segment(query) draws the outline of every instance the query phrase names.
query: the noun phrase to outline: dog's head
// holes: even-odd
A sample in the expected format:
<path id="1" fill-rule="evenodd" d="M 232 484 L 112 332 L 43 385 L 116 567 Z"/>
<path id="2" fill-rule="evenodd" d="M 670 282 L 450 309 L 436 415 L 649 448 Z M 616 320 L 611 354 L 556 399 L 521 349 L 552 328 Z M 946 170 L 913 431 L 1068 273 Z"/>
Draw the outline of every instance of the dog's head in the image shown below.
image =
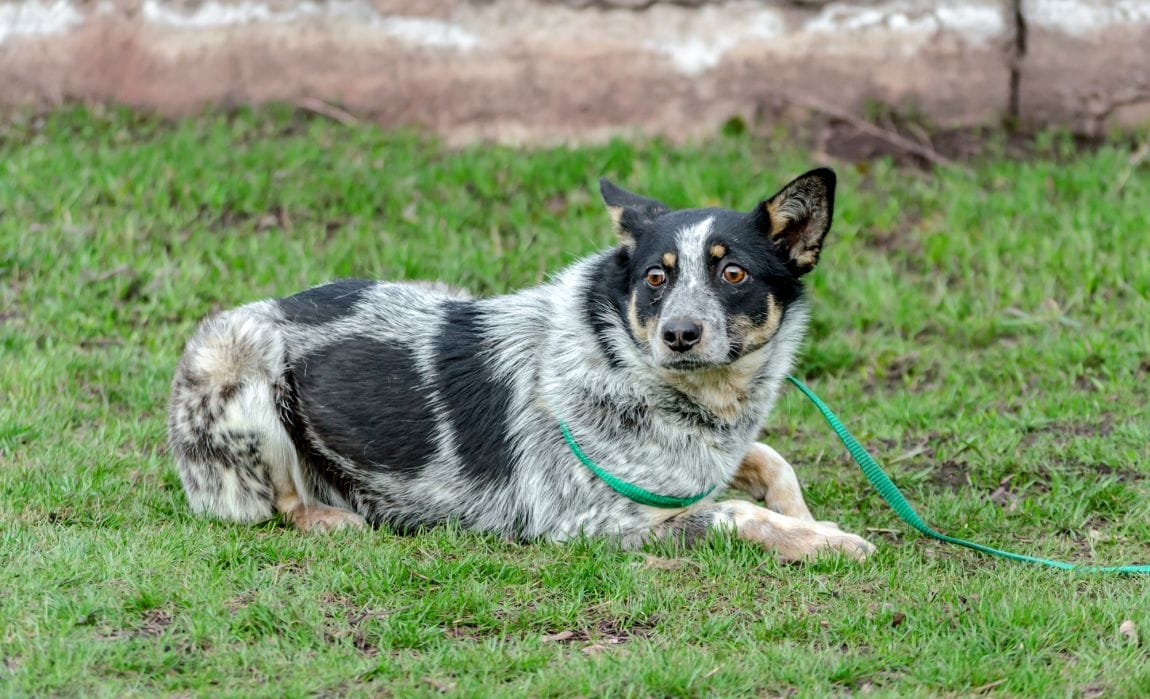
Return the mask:
<path id="1" fill-rule="evenodd" d="M 601 192 L 621 241 L 616 257 L 627 291 L 619 306 L 635 343 L 649 351 L 653 364 L 670 371 L 690 371 L 729 364 L 767 344 L 777 333 L 787 307 L 801 295 L 801 277 L 815 267 L 832 218 L 836 177 L 830 169 L 817 169 L 800 176 L 748 213 L 713 208 L 672 210 L 661 202 L 627 192 L 605 179 L 601 180 Z"/>

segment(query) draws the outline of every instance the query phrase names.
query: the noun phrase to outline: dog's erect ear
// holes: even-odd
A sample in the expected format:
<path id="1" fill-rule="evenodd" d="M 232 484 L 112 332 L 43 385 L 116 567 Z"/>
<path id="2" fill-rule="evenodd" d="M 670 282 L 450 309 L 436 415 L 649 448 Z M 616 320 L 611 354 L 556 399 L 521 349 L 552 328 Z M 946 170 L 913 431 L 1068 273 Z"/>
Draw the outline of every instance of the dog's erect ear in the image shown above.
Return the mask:
<path id="1" fill-rule="evenodd" d="M 669 207 L 656 200 L 631 193 L 617 186 L 606 178 L 600 178 L 600 191 L 621 242 L 632 247 L 644 227 L 657 217 L 670 211 Z"/>
<path id="2" fill-rule="evenodd" d="M 818 261 L 824 238 L 830 228 L 832 222 L 836 175 L 831 169 L 819 168 L 808 172 L 796 178 L 773 196 L 759 204 L 754 215 L 757 225 L 775 244 L 788 267 L 795 276 L 800 276 L 810 271 Z"/>

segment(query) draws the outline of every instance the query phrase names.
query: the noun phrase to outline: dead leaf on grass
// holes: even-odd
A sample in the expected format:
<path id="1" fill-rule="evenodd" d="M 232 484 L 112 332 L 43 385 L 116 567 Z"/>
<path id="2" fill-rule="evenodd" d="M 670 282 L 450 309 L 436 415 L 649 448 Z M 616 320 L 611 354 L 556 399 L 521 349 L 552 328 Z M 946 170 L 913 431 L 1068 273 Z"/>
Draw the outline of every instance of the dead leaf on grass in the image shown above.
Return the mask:
<path id="1" fill-rule="evenodd" d="M 1118 628 L 1119 633 L 1123 638 L 1125 642 L 1134 645 L 1139 645 L 1139 636 L 1137 628 L 1132 620 L 1126 619 L 1121 622 Z"/>
<path id="2" fill-rule="evenodd" d="M 130 265 L 124 264 L 111 269 L 98 272 L 94 271 L 87 271 L 83 273 L 82 279 L 87 282 L 102 282 L 113 278 L 117 276 L 130 275 L 137 276 L 137 272 Z"/>
<path id="3" fill-rule="evenodd" d="M 973 689 L 971 693 L 979 694 L 984 693 L 1007 682 L 1006 677 L 980 686 Z"/>
<path id="4" fill-rule="evenodd" d="M 173 622 L 171 614 L 162 609 L 152 609 L 145 613 L 142 624 L 134 628 L 128 629 L 117 629 L 100 633 L 101 638 L 113 640 L 119 640 L 137 638 L 147 638 L 161 635 Z"/>
<path id="5" fill-rule="evenodd" d="M 576 633 L 570 630 L 566 630 L 551 634 L 545 634 L 540 637 L 541 642 L 563 642 L 568 641 L 576 637 Z"/>
<path id="6" fill-rule="evenodd" d="M 866 530 L 869 534 L 883 535 L 893 540 L 898 540 L 903 534 L 900 530 L 888 528 L 872 527 L 867 527 Z"/>
<path id="7" fill-rule="evenodd" d="M 1010 486 L 1010 482 L 1014 479 L 1016 474 L 1011 474 L 1000 480 L 997 488 L 991 493 L 989 497 L 991 501 L 999 505 L 1007 508 L 1007 510 L 1012 512 L 1017 509 L 1019 498 Z"/>
<path id="8" fill-rule="evenodd" d="M 434 678 L 425 676 L 422 681 L 441 693 L 448 693 L 454 691 L 457 685 L 456 682 L 443 680 L 439 680 Z"/>

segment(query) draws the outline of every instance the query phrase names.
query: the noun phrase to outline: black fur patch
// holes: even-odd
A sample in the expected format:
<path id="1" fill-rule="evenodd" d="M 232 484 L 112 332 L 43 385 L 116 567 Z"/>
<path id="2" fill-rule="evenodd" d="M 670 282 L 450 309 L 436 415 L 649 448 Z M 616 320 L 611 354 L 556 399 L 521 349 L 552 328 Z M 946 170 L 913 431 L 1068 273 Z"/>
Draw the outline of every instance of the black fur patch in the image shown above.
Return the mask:
<path id="1" fill-rule="evenodd" d="M 411 351 L 404 347 L 363 336 L 357 336 L 338 342 L 299 359 L 293 367 L 300 408 L 317 439 L 327 448 L 362 466 L 409 476 L 417 475 L 435 455 L 435 419 L 427 397 L 427 389 L 416 368 Z"/>
<path id="2" fill-rule="evenodd" d="M 488 336 L 481 322 L 482 313 L 474 302 L 453 302 L 449 305 L 435 349 L 436 382 L 441 400 L 447 411 L 455 436 L 463 473 L 483 485 L 502 485 L 509 481 L 512 471 L 512 454 L 508 434 L 508 417 L 511 405 L 511 389 L 497 380 L 483 356 L 492 350 Z"/>
<path id="3" fill-rule="evenodd" d="M 354 485 L 348 472 L 337 465 L 316 447 L 308 435 L 300 410 L 299 394 L 294 373 L 290 368 L 285 372 L 276 386 L 277 396 L 277 407 L 280 419 L 297 450 L 311 469 L 305 469 L 313 478 L 334 487 L 345 500 L 351 500 Z"/>
<path id="4" fill-rule="evenodd" d="M 625 248 L 621 248 L 615 253 L 605 256 L 595 275 L 591 277 L 587 288 L 584 303 L 585 318 L 595 338 L 596 343 L 607 359 L 610 366 L 614 368 L 621 368 L 624 364 L 607 335 L 611 327 L 610 317 L 613 315 L 618 321 L 625 324 L 623 300 L 627 292 L 629 256 Z"/>
<path id="5" fill-rule="evenodd" d="M 347 279 L 312 288 L 277 301 L 286 319 L 290 322 L 309 325 L 317 325 L 333 321 L 350 314 L 366 289 L 376 283 L 372 281 L 357 279 Z"/>

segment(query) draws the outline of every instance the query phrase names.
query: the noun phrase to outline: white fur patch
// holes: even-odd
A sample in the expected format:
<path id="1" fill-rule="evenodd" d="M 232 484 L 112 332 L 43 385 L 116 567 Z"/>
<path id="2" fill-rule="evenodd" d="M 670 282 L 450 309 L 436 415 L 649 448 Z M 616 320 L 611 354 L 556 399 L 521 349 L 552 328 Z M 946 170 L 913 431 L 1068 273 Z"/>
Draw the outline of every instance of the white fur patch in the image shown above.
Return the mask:
<path id="1" fill-rule="evenodd" d="M 707 238 L 712 234 L 714 218 L 710 217 L 683 229 L 676 235 L 676 243 L 678 248 L 679 270 L 679 285 L 691 289 L 708 286 L 709 282 L 708 278 L 707 265 L 709 258 L 709 252 L 706 247 Z"/>

